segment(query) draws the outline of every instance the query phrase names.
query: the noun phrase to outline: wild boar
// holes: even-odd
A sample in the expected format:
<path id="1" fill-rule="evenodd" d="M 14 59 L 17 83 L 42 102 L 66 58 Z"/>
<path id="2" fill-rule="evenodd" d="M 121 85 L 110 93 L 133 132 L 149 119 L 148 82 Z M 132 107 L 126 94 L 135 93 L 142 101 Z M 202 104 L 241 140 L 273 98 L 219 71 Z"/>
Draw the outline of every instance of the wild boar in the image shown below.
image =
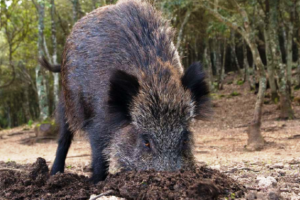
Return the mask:
<path id="1" fill-rule="evenodd" d="M 187 169 L 194 166 L 193 145 L 193 135 L 190 129 L 191 124 L 194 119 L 200 119 L 207 113 L 209 102 L 209 93 L 204 74 L 199 63 L 193 63 L 184 74 L 178 53 L 173 43 L 174 32 L 166 19 L 147 2 L 135 0 L 121 0 L 117 4 L 99 8 L 86 15 L 75 24 L 66 42 L 61 66 L 51 66 L 46 60 L 42 60 L 42 65 L 54 72 L 61 72 L 62 86 L 62 94 L 58 108 L 60 135 L 55 161 L 50 174 L 64 171 L 65 161 L 74 133 L 79 130 L 86 132 L 90 141 L 92 153 L 93 182 L 97 182 L 105 179 L 107 173 L 114 173 L 124 170 L 147 170 L 172 171 L 182 169 Z"/>

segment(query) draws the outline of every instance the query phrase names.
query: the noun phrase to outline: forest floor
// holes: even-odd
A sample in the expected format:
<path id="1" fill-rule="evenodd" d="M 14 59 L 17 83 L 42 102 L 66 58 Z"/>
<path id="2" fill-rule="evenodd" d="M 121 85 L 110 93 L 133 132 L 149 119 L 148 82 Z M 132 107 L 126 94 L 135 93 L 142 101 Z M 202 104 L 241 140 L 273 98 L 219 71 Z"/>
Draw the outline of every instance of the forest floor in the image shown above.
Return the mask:
<path id="1" fill-rule="evenodd" d="M 255 104 L 256 96 L 242 85 L 237 85 L 237 78 L 232 75 L 225 79 L 224 89 L 218 92 L 212 94 L 213 114 L 211 118 L 206 121 L 197 122 L 194 128 L 194 132 L 196 139 L 195 150 L 195 154 L 197 161 L 200 166 L 206 166 L 220 171 L 232 178 L 246 187 L 247 191 L 245 199 L 283 199 L 300 200 L 300 108 L 299 101 L 293 101 L 293 107 L 296 118 L 292 120 L 283 121 L 278 119 L 279 113 L 278 104 L 272 104 L 267 95 L 263 109 L 262 126 L 262 133 L 267 144 L 263 150 L 255 152 L 249 152 L 244 148 L 247 143 L 247 125 L 251 121 Z M 25 126 L 7 130 L 0 131 L 0 162 L 0 169 L 8 163 L 15 162 L 24 166 L 35 162 L 38 157 L 44 158 L 50 167 L 55 157 L 55 153 L 57 145 L 55 139 L 36 140 L 34 131 Z M 71 172 L 80 175 L 90 175 L 90 147 L 86 138 L 77 136 L 71 146 L 66 162 L 66 172 Z M 300 99 L 300 91 L 294 91 L 295 100 Z"/>

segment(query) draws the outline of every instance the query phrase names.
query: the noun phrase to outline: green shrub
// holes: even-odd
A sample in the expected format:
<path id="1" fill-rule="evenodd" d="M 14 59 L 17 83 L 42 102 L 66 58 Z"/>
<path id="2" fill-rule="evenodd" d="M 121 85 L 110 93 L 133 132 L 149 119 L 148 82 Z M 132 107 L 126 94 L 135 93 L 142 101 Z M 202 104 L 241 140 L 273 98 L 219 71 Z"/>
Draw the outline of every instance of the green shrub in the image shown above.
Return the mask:
<path id="1" fill-rule="evenodd" d="M 243 85 L 244 83 L 244 81 L 242 80 L 238 80 L 237 83 L 237 85 Z"/>
<path id="2" fill-rule="evenodd" d="M 238 92 L 234 91 L 229 95 L 232 97 L 236 96 L 240 96 L 241 94 Z"/>
<path id="3" fill-rule="evenodd" d="M 33 120 L 30 119 L 27 124 L 30 128 L 31 128 L 33 124 Z"/>

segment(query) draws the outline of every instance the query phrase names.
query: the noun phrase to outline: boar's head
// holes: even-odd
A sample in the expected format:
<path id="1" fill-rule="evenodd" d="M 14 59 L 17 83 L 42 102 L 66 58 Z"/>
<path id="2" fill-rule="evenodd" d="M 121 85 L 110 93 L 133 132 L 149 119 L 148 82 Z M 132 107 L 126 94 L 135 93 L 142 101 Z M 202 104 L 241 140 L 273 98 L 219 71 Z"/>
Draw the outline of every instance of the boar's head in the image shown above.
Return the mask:
<path id="1" fill-rule="evenodd" d="M 118 70 L 113 73 L 110 80 L 109 101 L 108 99 L 109 118 L 116 128 L 108 147 L 104 152 L 109 162 L 109 172 L 114 173 L 124 170 L 147 170 L 152 169 L 160 171 L 172 171 L 182 169 L 186 169 L 194 166 L 193 145 L 193 135 L 190 127 L 193 119 L 198 119 L 204 116 L 207 112 L 209 90 L 204 80 L 204 74 L 199 63 L 194 63 L 183 75 L 167 64 L 163 64 L 155 67 L 138 72 L 134 75 Z"/>

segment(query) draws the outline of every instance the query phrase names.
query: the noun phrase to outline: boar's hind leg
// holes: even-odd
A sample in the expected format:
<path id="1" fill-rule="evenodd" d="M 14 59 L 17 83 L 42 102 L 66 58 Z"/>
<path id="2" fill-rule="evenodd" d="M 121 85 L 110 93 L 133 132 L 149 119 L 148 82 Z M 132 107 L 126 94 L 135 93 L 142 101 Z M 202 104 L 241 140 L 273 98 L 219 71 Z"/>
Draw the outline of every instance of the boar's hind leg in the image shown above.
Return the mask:
<path id="1" fill-rule="evenodd" d="M 59 172 L 63 173 L 64 172 L 65 162 L 66 157 L 73 138 L 73 134 L 69 129 L 68 123 L 66 122 L 65 117 L 65 111 L 63 106 L 62 103 L 59 103 L 57 110 L 59 127 L 60 127 L 59 133 L 59 137 L 58 146 L 56 153 L 56 157 L 53 165 L 51 171 L 51 175 L 53 175 Z"/>

